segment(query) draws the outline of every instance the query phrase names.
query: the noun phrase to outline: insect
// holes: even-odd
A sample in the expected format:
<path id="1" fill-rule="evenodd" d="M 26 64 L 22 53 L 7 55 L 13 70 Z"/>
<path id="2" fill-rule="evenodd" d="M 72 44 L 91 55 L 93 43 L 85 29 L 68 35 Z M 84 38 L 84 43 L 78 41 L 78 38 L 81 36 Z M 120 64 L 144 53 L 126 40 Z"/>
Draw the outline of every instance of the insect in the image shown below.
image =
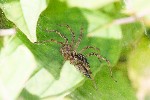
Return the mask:
<path id="1" fill-rule="evenodd" d="M 92 71 L 91 73 L 89 62 L 87 60 L 88 57 L 92 56 L 96 56 L 99 60 L 103 60 L 107 62 L 110 70 L 110 74 L 113 79 L 112 72 L 110 65 L 110 61 L 105 58 L 99 54 L 94 52 L 89 53 L 89 54 L 84 55 L 81 53 L 88 49 L 93 49 L 98 51 L 99 52 L 100 52 L 99 48 L 98 48 L 91 46 L 87 46 L 82 49 L 78 52 L 77 53 L 77 49 L 82 39 L 83 35 L 83 29 L 81 26 L 80 33 L 80 34 L 78 38 L 78 40 L 75 44 L 75 35 L 73 31 L 69 25 L 58 25 L 61 26 L 65 27 L 71 32 L 72 36 L 72 40 L 70 44 L 68 41 L 68 37 L 67 39 L 62 33 L 57 30 L 47 30 L 47 32 L 54 32 L 64 39 L 66 41 L 62 42 L 52 39 L 39 42 L 35 42 L 35 43 L 39 43 L 54 42 L 61 45 L 60 51 L 65 60 L 69 60 L 70 62 L 70 64 L 72 64 L 83 74 L 88 78 L 92 80 L 94 83 L 95 88 L 96 86 L 94 79 L 92 75 Z"/>

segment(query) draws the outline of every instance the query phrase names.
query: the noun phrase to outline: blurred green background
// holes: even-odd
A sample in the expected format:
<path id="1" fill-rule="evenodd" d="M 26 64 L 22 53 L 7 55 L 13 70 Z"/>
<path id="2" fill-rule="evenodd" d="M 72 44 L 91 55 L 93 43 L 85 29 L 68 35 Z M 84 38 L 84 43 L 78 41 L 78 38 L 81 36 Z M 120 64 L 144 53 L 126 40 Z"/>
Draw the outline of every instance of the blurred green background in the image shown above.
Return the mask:
<path id="1" fill-rule="evenodd" d="M 1 0 L 0 3 L 0 72 L 0 100 L 111 100 L 150 100 L 150 32 L 150 0 L 104 0 L 106 1 L 98 0 L 26 0 Z M 60 45 L 51 42 L 43 44 L 36 44 L 33 42 L 54 39 L 62 42 L 65 40 L 54 33 L 49 33 L 45 30 L 58 30 L 68 38 L 70 43 L 72 38 L 71 34 L 66 27 L 60 27 L 59 24 L 67 24 L 71 27 L 75 34 L 76 43 L 80 33 L 81 26 L 84 28 L 83 37 L 77 51 L 79 51 L 86 46 L 97 46 L 100 50 L 99 54 L 108 59 L 109 59 L 111 64 L 114 78 L 118 82 L 114 82 L 110 75 L 107 63 L 104 61 L 99 62 L 99 60 L 95 57 L 89 57 L 88 60 L 92 72 L 98 89 L 95 89 L 92 81 L 81 74 L 69 61 L 65 61 L 61 55 L 60 50 Z M 92 52 L 98 52 L 91 49 L 85 51 L 82 55 Z"/>

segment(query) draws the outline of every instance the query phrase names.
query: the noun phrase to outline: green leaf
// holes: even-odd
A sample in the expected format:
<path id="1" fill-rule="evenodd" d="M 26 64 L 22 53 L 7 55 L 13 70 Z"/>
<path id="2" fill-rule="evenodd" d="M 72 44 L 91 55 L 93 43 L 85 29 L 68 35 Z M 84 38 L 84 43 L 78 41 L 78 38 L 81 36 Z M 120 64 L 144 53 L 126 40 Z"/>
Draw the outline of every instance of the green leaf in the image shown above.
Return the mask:
<path id="1" fill-rule="evenodd" d="M 127 77 L 126 70 L 126 64 L 121 63 L 114 67 L 116 67 L 120 69 L 114 72 L 113 73 L 114 77 L 117 81 L 118 82 L 114 82 L 110 76 L 109 77 L 107 66 L 103 67 L 100 72 L 97 73 L 95 77 L 98 89 L 99 90 L 97 90 L 93 88 L 92 89 L 92 85 L 90 81 L 91 80 L 87 80 L 83 86 L 78 88 L 69 95 L 68 94 L 68 98 L 71 98 L 72 100 L 76 99 L 77 100 L 109 100 L 111 97 L 111 100 L 136 100 L 135 94 L 133 89 Z"/>
<path id="2" fill-rule="evenodd" d="M 66 23 L 67 24 L 71 27 L 77 36 L 76 35 L 76 40 L 79 34 L 82 23 L 83 22 L 84 22 L 83 24 L 85 29 L 84 30 L 84 37 L 86 33 L 87 24 L 86 26 L 86 21 L 82 15 L 79 9 L 75 8 L 69 9 L 69 8 L 67 9 L 66 5 L 62 3 L 56 3 L 59 1 L 53 1 L 52 3 L 51 1 L 48 7 L 41 15 L 38 22 L 37 31 L 37 35 L 38 41 L 42 41 L 51 39 L 52 38 L 57 40 L 58 41 L 63 41 L 65 40 L 55 33 L 50 33 L 46 31 L 46 29 L 51 30 L 51 29 L 56 30 L 58 30 L 68 38 L 69 38 L 69 42 L 71 38 L 71 35 L 67 28 L 58 26 L 58 24 Z M 63 57 L 62 56 L 59 51 L 60 51 L 60 45 L 53 43 L 50 42 L 45 44 L 34 44 L 29 41 L 20 31 L 17 35 L 26 45 L 31 51 L 35 56 L 38 62 L 40 67 L 43 67 L 54 76 L 54 78 L 58 79 L 60 74 L 60 71 L 63 65 L 64 61 Z M 56 6 L 62 6 L 61 10 L 59 7 L 58 7 Z M 80 18 L 76 17 L 80 15 L 81 15 Z M 87 41 L 87 38 L 84 38 L 83 41 L 86 39 Z M 53 10 L 54 8 L 55 10 L 55 11 Z M 64 19 L 66 20 L 63 20 Z"/>
<path id="3" fill-rule="evenodd" d="M 3 48 L 2 48 L 0 56 L 0 88 L 0 98 L 3 100 L 5 99 L 10 100 L 16 99 L 24 87 L 25 83 L 29 78 L 32 73 L 35 69 L 36 68 L 36 64 L 33 56 L 29 50 L 23 45 L 18 46 L 18 40 L 17 38 L 14 40 L 10 41 L 10 43 Z"/>
<path id="4" fill-rule="evenodd" d="M 112 66 L 116 64 L 120 55 L 121 49 L 121 37 L 112 38 L 112 36 L 107 35 L 104 37 L 97 37 L 99 36 L 92 37 L 88 37 L 88 25 L 90 26 L 95 24 L 96 29 L 97 30 L 102 27 L 97 26 L 99 25 L 103 26 L 105 24 L 107 24 L 102 22 L 110 22 L 110 17 L 104 14 L 99 13 L 97 14 L 103 15 L 108 17 L 108 20 L 104 20 L 104 17 L 100 16 L 96 16 L 99 21 L 100 19 L 100 24 L 90 23 L 90 19 L 87 19 L 87 16 L 83 15 L 83 14 L 85 10 L 81 10 L 77 8 L 68 8 L 66 4 L 58 1 L 54 1 L 50 2 L 48 7 L 41 15 L 38 22 L 37 31 L 37 35 L 38 41 L 42 41 L 52 39 L 54 39 L 58 41 L 63 41 L 65 40 L 58 35 L 59 34 L 54 33 L 50 33 L 45 30 L 57 30 L 59 31 L 69 39 L 69 42 L 71 42 L 72 35 L 71 34 L 66 27 L 61 27 L 57 25 L 62 24 L 67 24 L 71 27 L 75 34 L 76 43 L 80 32 L 81 26 L 84 28 L 83 36 L 82 41 L 80 45 L 76 51 L 80 51 L 82 47 L 89 46 L 95 46 L 99 48 L 100 48 L 100 54 L 106 58 L 111 62 Z M 63 96 L 67 95 L 66 92 L 69 93 L 73 90 L 77 88 L 82 79 L 83 78 L 79 75 L 73 72 L 72 71 L 73 65 L 68 64 L 69 62 L 63 66 L 64 60 L 59 51 L 60 51 L 60 45 L 51 42 L 44 44 L 33 44 L 27 40 L 25 36 L 20 32 L 19 32 L 18 36 L 26 45 L 32 52 L 35 56 L 38 62 L 40 67 L 45 68 L 47 71 L 40 70 L 35 76 L 33 76 L 25 89 L 26 90 L 31 94 L 35 94 L 40 97 L 50 96 L 50 97 L 63 95 Z M 101 67 L 105 65 L 106 67 L 106 63 L 105 61 L 99 62 L 99 61 L 96 57 L 92 57 L 87 59 L 90 64 L 93 75 L 100 71 Z M 86 53 L 93 52 L 97 52 L 90 49 L 83 53 L 84 56 Z M 119 27 L 118 28 L 117 33 L 114 35 L 117 36 L 116 34 L 121 34 L 121 31 Z M 35 83 L 35 81 L 38 76 L 39 81 Z M 91 30 L 95 30 L 94 28 L 89 27 Z M 63 81 L 67 79 L 68 83 Z M 111 28 L 114 31 L 116 28 Z M 67 84 L 67 86 L 66 87 L 63 83 Z M 93 87 L 93 84 L 90 84 L 91 87 Z M 77 79 L 73 77 L 78 76 Z M 99 78 L 95 78 L 96 81 Z M 70 72 L 72 72 L 71 74 L 70 76 Z M 92 16 L 92 13 L 88 13 L 91 14 Z M 106 30 L 108 29 L 103 29 Z M 66 68 L 65 70 L 63 69 Z M 64 75 L 63 77 L 61 76 Z M 68 78 L 69 75 L 69 80 Z"/>
<path id="5" fill-rule="evenodd" d="M 15 23 L 16 26 L 25 34 L 30 41 L 35 42 L 37 40 L 36 35 L 36 29 L 37 21 L 41 12 L 46 8 L 47 4 L 46 0 L 31 1 L 29 0 L 23 0 L 17 1 L 19 0 L 13 1 L 8 1 L 6 0 L 5 3 L 0 3 L 0 7 L 3 11 L 5 14 L 5 15 L 7 18 L 8 19 L 14 23 Z"/>
<path id="6" fill-rule="evenodd" d="M 121 29 L 119 25 L 112 25 L 111 23 L 113 19 L 112 17 L 103 13 L 96 11 L 88 11 L 84 10 L 82 11 L 85 16 L 88 20 L 89 25 L 88 32 L 89 32 L 88 35 L 90 37 L 100 37 L 104 38 L 117 39 L 122 39 L 122 34 Z"/>
<path id="7" fill-rule="evenodd" d="M 139 43 L 135 49 L 130 53 L 129 58 L 128 65 L 129 77 L 131 81 L 134 88 L 136 88 L 137 92 L 137 97 L 138 99 L 142 99 L 149 100 L 145 98 L 148 98 L 150 95 L 149 91 L 150 89 L 150 85 L 149 87 L 150 79 L 150 73 L 149 75 L 150 69 L 150 61 L 149 63 L 150 55 L 149 57 L 150 53 L 150 49 L 149 46 L 150 40 L 146 37 L 142 37 L 139 41 Z"/>
<path id="8" fill-rule="evenodd" d="M 58 80 L 54 79 L 54 77 L 44 69 L 42 69 L 28 81 L 26 88 L 26 90 L 27 90 L 32 93 L 40 96 L 40 98 L 44 97 L 51 96 L 59 95 L 65 92 L 70 92 L 67 90 L 69 90 L 74 86 L 83 80 L 83 78 L 80 72 L 76 70 L 74 66 L 69 64 L 71 62 L 67 61 L 62 68 L 60 75 L 60 78 Z"/>
<path id="9" fill-rule="evenodd" d="M 21 93 L 18 99 L 30 99 L 28 100 L 37 99 L 52 99 L 61 97 L 61 99 L 67 95 L 73 99 L 85 100 L 97 100 L 102 99 L 106 100 L 111 98 L 117 100 L 124 99 L 130 99 L 135 100 L 135 94 L 133 89 L 128 79 L 127 75 L 126 70 L 120 68 L 126 68 L 126 64 L 117 65 L 120 55 L 122 51 L 122 39 L 126 36 L 130 40 L 127 35 L 122 35 L 125 31 L 122 32 L 121 26 L 112 24 L 113 21 L 115 20 L 113 15 L 117 12 L 115 8 L 115 3 L 113 7 L 114 7 L 112 15 L 101 9 L 97 10 L 92 10 L 80 8 L 73 8 L 65 2 L 55 0 L 51 0 L 46 10 L 41 13 L 42 10 L 41 7 L 35 7 L 35 10 L 39 9 L 33 18 L 32 16 L 30 21 L 29 16 L 23 15 L 27 11 L 25 7 L 28 5 L 31 12 L 33 13 L 33 7 L 31 10 L 30 8 L 34 1 L 28 1 L 29 4 L 25 6 L 23 5 L 27 3 L 24 1 L 16 1 L 4 3 L 1 3 L 0 6 L 3 10 L 6 16 L 9 15 L 13 18 L 13 14 L 15 13 L 14 18 L 19 16 L 24 16 L 21 23 L 19 20 L 19 25 L 15 23 L 21 31 L 17 30 L 17 36 L 25 45 L 30 50 L 26 50 L 29 54 L 30 59 L 21 59 L 23 56 L 19 53 L 21 55 L 17 56 L 18 52 L 14 57 L 20 57 L 16 60 L 21 62 L 21 63 L 23 65 L 17 65 L 23 67 L 24 73 L 21 69 L 23 75 L 29 67 L 29 71 L 33 62 L 38 68 L 37 70 L 33 69 L 28 75 L 26 83 L 24 89 L 21 83 L 15 80 L 17 85 L 22 87 L 17 87 L 13 99 L 17 97 L 21 91 Z M 69 64 L 69 61 L 65 61 L 59 51 L 60 51 L 61 46 L 52 42 L 47 43 L 43 44 L 35 44 L 31 42 L 36 41 L 35 32 L 35 27 L 37 24 L 37 41 L 42 41 L 52 39 L 63 42 L 65 40 L 55 33 L 50 33 L 45 30 L 58 30 L 69 39 L 69 43 L 71 42 L 72 36 L 70 31 L 65 27 L 60 27 L 59 24 L 68 24 L 72 29 L 75 34 L 75 41 L 76 43 L 80 33 L 81 26 L 84 28 L 83 33 L 83 37 L 81 42 L 77 50 L 78 53 L 83 47 L 88 46 L 94 46 L 99 48 L 100 52 L 99 54 L 109 60 L 111 64 L 111 67 L 116 68 L 113 71 L 114 78 L 119 82 L 117 83 L 113 82 L 112 78 L 110 77 L 109 68 L 107 62 L 102 60 L 100 63 L 97 57 L 87 57 L 91 70 L 97 85 L 98 91 L 93 87 L 93 83 L 90 79 L 86 79 L 78 70 L 76 70 L 74 66 Z M 10 45 L 10 53 L 6 53 L 9 55 L 14 53 L 19 48 L 17 43 L 14 50 Z M 93 9 L 100 8 L 106 4 L 110 3 L 109 0 L 104 3 L 100 4 L 100 2 L 105 2 L 100 0 L 98 6 Z M 4 9 L 3 6 L 8 7 L 6 5 L 12 4 L 12 8 L 16 8 L 14 13 L 14 9 Z M 91 49 L 84 51 L 83 56 L 91 52 L 98 52 Z M 23 26 L 24 30 L 31 35 L 33 39 L 29 38 L 20 27 Z M 22 75 L 17 74 L 19 78 L 17 79 L 24 79 Z M 6 59 L 10 59 L 15 62 L 11 56 Z M 10 63 L 14 66 L 18 68 L 16 64 Z M 27 69 L 24 69 L 24 66 L 27 66 Z M 29 33 L 34 30 L 33 34 Z M 32 15 L 31 13 L 27 13 L 28 15 Z M 20 13 L 16 14 L 17 11 L 22 13 Z M 16 72 L 15 69 L 11 71 Z M 14 83 L 10 82 L 10 84 L 16 84 Z M 126 27 L 125 30 L 127 29 L 130 27 Z M 40 2 L 46 2 L 45 0 Z M 9 10 L 11 12 L 6 13 Z M 35 23 L 31 21 L 35 20 Z M 27 28 L 31 27 L 31 30 Z M 47 3 L 45 3 L 45 8 Z M 35 58 L 37 62 L 34 61 Z M 24 60 L 25 62 L 20 61 Z M 39 5 L 39 1 L 37 1 Z M 40 12 L 41 14 L 39 18 Z M 38 17 L 39 19 L 37 23 Z M 34 57 L 30 57 L 34 55 Z"/>

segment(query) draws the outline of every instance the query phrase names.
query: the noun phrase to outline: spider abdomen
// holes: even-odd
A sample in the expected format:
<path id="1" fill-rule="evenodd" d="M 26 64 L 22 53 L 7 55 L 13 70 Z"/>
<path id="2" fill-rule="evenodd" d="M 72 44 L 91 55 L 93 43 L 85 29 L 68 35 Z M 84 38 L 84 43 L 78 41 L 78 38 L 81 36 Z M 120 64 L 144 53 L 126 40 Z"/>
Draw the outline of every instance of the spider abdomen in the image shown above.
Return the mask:
<path id="1" fill-rule="evenodd" d="M 91 78 L 92 71 L 91 73 L 90 68 L 88 61 L 87 63 L 87 59 L 83 56 L 85 55 L 79 53 L 75 55 L 74 54 L 74 59 L 72 60 L 75 60 L 70 62 L 73 62 L 74 66 L 82 73 L 86 76 L 86 77 Z"/>
<path id="2" fill-rule="evenodd" d="M 93 73 L 91 73 L 89 64 L 86 58 L 83 54 L 77 53 L 76 51 L 72 50 L 72 49 L 71 45 L 67 44 L 66 44 L 62 46 L 60 50 L 62 55 L 63 56 L 65 60 L 69 60 L 71 64 L 73 64 L 76 68 L 77 69 L 86 76 L 86 77 L 91 78 L 91 74 Z"/>

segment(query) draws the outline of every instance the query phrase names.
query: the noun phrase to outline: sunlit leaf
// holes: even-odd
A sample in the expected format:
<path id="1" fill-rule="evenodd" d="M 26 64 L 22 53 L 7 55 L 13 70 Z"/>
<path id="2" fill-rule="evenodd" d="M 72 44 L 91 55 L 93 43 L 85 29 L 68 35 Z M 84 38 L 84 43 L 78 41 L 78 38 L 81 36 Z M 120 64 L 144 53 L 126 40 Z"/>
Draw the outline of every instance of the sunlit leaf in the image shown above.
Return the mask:
<path id="1" fill-rule="evenodd" d="M 6 2 L 4 3 L 0 3 L 0 7 L 3 11 L 4 12 L 6 17 L 11 21 L 16 24 L 17 27 L 27 36 L 30 41 L 35 42 L 37 38 L 36 37 L 36 29 L 37 21 L 41 12 L 46 8 L 47 4 L 46 0 L 37 0 L 39 1 L 34 0 L 30 1 L 31 0 L 23 0 L 17 1 L 19 0 L 9 2 L 6 0 Z"/>
<path id="2" fill-rule="evenodd" d="M 89 0 L 84 1 L 80 0 L 65 0 L 68 2 L 69 6 L 73 7 L 77 7 L 91 9 L 95 9 L 100 8 L 110 3 L 116 2 L 118 0 L 104 0 L 106 1 L 100 0 L 91 0 L 93 1 Z"/>
<path id="3" fill-rule="evenodd" d="M 8 47 L 3 48 L 0 55 L 0 87 L 0 98 L 2 98 L 2 100 L 7 100 L 5 99 L 11 100 L 15 99 L 19 95 L 21 91 L 24 87 L 25 83 L 29 78 L 32 73 L 35 69 L 36 68 L 36 64 L 33 56 L 29 50 L 23 45 L 21 45 L 16 48 L 16 46 L 14 45 L 9 45 L 8 43 Z M 11 51 L 10 47 L 16 49 L 12 51 Z"/>
<path id="4" fill-rule="evenodd" d="M 124 2 L 126 6 L 126 10 L 127 8 L 128 12 L 132 13 L 136 13 L 137 15 L 141 14 L 140 15 L 146 14 L 147 12 L 147 15 L 150 10 L 150 6 L 148 5 L 150 5 L 150 1 L 148 0 L 143 0 L 145 1 L 139 0 L 133 0 L 131 1 L 124 1 Z"/>
<path id="5" fill-rule="evenodd" d="M 63 67 L 60 74 L 60 78 L 57 80 L 55 80 L 53 76 L 45 70 L 43 69 L 38 72 L 35 76 L 31 78 L 29 82 L 27 84 L 26 88 L 29 92 L 40 96 L 41 97 L 53 96 L 61 94 L 65 92 L 69 92 L 70 91 L 66 91 L 72 88 L 77 84 L 83 80 L 83 78 L 81 74 L 82 73 L 78 73 L 80 72 L 76 70 L 74 66 L 69 64 L 69 62 L 66 62 Z M 38 86 L 38 90 L 37 88 Z"/>
<path id="6" fill-rule="evenodd" d="M 88 20 L 89 24 L 88 33 L 89 31 L 88 36 L 91 37 L 99 37 L 103 38 L 118 39 L 122 39 L 122 35 L 121 28 L 119 25 L 111 25 L 112 18 L 108 15 L 104 14 L 100 12 L 88 11 L 83 10 L 83 12 L 85 16 Z"/>
<path id="7" fill-rule="evenodd" d="M 149 57 L 150 53 L 150 50 L 149 45 L 150 41 L 146 38 L 144 37 L 138 42 L 140 42 L 134 51 L 130 53 L 129 58 L 128 68 L 130 80 L 132 81 L 132 84 L 137 91 L 137 95 L 138 99 L 144 99 L 150 96 L 150 92 L 149 94 L 150 88 L 150 73 L 149 75 L 150 71 L 150 61 L 149 63 L 150 55 Z"/>

